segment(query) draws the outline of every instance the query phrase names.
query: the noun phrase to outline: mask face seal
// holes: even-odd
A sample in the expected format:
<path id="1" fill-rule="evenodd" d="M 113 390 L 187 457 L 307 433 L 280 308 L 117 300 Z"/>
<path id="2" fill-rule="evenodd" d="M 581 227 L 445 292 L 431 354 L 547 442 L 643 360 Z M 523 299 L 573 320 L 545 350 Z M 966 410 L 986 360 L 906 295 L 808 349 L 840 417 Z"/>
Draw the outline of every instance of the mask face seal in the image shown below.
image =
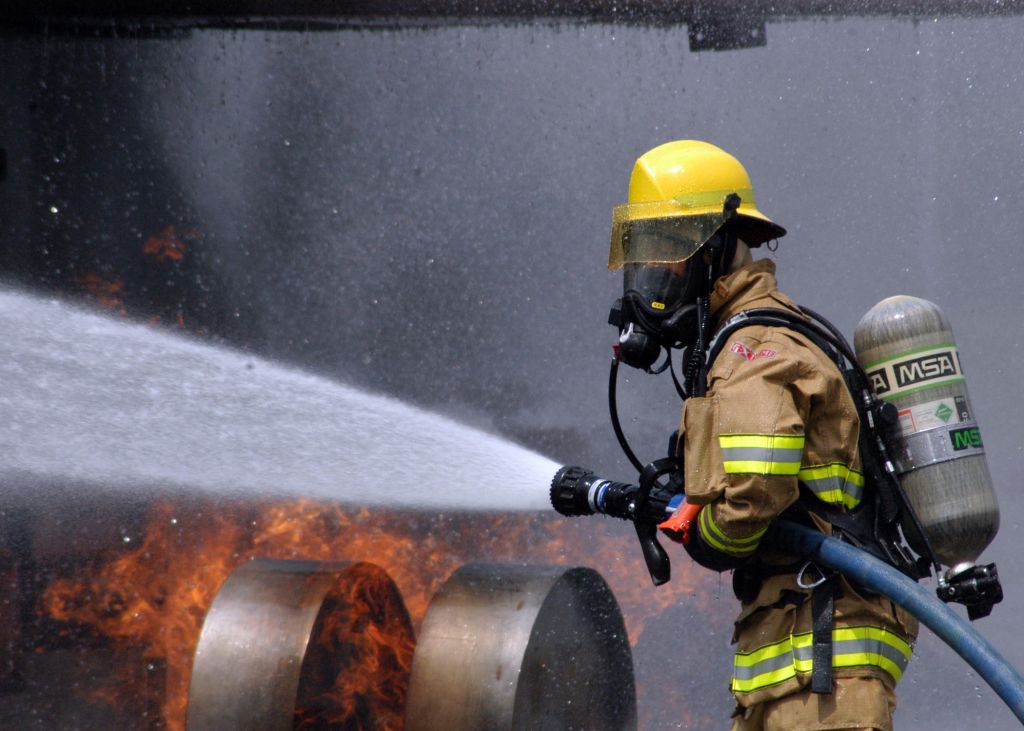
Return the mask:
<path id="1" fill-rule="evenodd" d="M 736 193 L 725 194 L 722 208 L 716 211 L 690 212 L 684 203 L 676 200 L 651 203 L 625 204 L 614 209 L 608 267 L 612 271 L 623 269 L 623 296 L 613 305 L 608 321 L 620 329 L 619 357 L 628 365 L 653 373 L 663 372 L 668 363 L 651 370 L 662 349 L 683 348 L 698 343 L 707 315 L 708 299 L 712 282 L 726 272 L 736 248 L 736 234 L 729 222 L 734 218 L 741 200 Z"/>
<path id="2" fill-rule="evenodd" d="M 695 342 L 698 334 L 698 315 L 696 302 L 707 279 L 707 270 L 703 256 L 698 255 L 685 262 L 661 263 L 632 263 L 624 265 L 623 296 L 614 304 L 608 322 L 620 329 L 619 350 L 621 359 L 628 365 L 649 372 L 664 348 L 683 348 Z"/>

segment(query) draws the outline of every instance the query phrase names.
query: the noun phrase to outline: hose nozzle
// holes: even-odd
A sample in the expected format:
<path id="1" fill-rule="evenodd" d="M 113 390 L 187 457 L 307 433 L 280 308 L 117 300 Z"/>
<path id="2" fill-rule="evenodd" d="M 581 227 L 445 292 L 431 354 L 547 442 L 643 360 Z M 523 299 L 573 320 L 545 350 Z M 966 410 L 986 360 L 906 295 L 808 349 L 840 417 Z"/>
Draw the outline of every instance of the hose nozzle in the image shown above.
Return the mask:
<path id="1" fill-rule="evenodd" d="M 639 492 L 638 486 L 620 482 L 615 482 L 601 478 L 591 471 L 577 466 L 565 466 L 557 471 L 551 483 L 550 496 L 553 508 L 562 515 L 569 516 L 592 515 L 598 513 L 624 519 L 635 519 Z"/>
<path id="2" fill-rule="evenodd" d="M 553 508 L 562 515 L 571 516 L 601 514 L 633 521 L 648 570 L 656 586 L 668 582 L 670 575 L 669 559 L 657 540 L 657 527 L 671 511 L 669 506 L 672 495 L 662 489 L 654 490 L 656 478 L 665 472 L 658 470 L 658 463 L 653 463 L 641 473 L 640 485 L 605 480 L 590 471 L 578 466 L 564 466 L 556 473 L 551 484 L 550 497 Z"/>

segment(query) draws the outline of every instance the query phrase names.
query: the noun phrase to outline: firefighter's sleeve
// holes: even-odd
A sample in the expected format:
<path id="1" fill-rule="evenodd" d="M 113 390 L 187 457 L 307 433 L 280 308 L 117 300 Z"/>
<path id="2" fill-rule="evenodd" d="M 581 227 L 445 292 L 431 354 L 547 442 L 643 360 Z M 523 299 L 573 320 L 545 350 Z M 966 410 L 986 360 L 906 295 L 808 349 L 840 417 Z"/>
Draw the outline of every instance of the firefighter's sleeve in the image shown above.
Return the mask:
<path id="1" fill-rule="evenodd" d="M 704 505 L 697 518 L 697 537 L 690 553 L 701 565 L 720 571 L 737 567 L 756 553 L 769 524 L 799 498 L 798 477 L 805 443 L 804 426 L 811 401 L 804 388 L 810 380 L 800 353 L 804 346 L 782 334 L 763 341 L 747 336 L 731 349 L 723 350 L 709 376 L 708 396 L 686 401 L 682 422 L 687 501 Z"/>

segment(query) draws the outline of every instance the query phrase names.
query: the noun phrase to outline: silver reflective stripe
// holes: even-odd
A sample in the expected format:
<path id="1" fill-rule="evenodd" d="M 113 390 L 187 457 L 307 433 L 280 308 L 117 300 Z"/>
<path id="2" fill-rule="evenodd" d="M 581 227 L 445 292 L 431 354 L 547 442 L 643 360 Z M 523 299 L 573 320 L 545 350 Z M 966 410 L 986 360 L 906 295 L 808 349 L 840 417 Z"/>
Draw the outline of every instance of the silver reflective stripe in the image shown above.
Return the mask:
<path id="1" fill-rule="evenodd" d="M 774 657 L 763 660 L 754 665 L 748 666 L 741 666 L 737 665 L 734 669 L 734 679 L 744 681 L 748 681 L 759 675 L 783 669 L 794 664 L 794 656 L 792 648 Z"/>
<path id="2" fill-rule="evenodd" d="M 810 479 L 802 478 L 801 482 L 806 485 L 809 489 L 826 502 L 840 502 L 830 497 L 821 497 L 830 493 L 840 493 L 848 496 L 859 503 L 863 496 L 864 488 L 839 476 L 830 476 L 818 479 Z"/>
<path id="3" fill-rule="evenodd" d="M 861 501 L 864 491 L 864 478 L 860 473 L 841 463 L 833 463 L 824 465 L 802 466 L 798 474 L 798 479 L 820 499 L 824 502 L 843 506 L 849 509 L 855 508 Z"/>
<path id="4" fill-rule="evenodd" d="M 899 668 L 900 674 L 904 672 L 909 662 L 909 658 L 892 645 L 878 638 L 862 638 L 856 639 L 833 641 L 834 664 L 840 663 L 840 658 L 846 655 L 865 654 L 875 654 L 886 658 Z M 810 658 L 812 648 L 808 646 L 807 654 Z M 798 652 L 803 649 L 799 647 Z"/>
<path id="5" fill-rule="evenodd" d="M 791 636 L 749 653 L 737 653 L 732 684 L 733 692 L 748 693 L 783 682 L 801 673 L 810 673 L 813 668 L 813 633 L 807 632 Z M 884 629 L 871 627 L 841 627 L 833 630 L 833 667 L 875 667 L 888 673 L 897 683 L 908 665 L 911 650 L 910 645 L 898 635 Z"/>
<path id="6" fill-rule="evenodd" d="M 733 538 L 724 533 L 716 524 L 713 517 L 713 510 L 709 508 L 700 511 L 698 518 L 698 526 L 700 533 L 706 542 L 713 548 L 721 552 L 736 556 L 745 556 L 754 552 L 757 548 L 761 538 L 767 529 L 760 530 L 751 535 L 740 538 Z"/>
<path id="7" fill-rule="evenodd" d="M 731 447 L 722 449 L 724 462 L 754 462 L 777 463 L 799 463 L 802 457 L 803 449 L 760 448 L 756 447 Z"/>

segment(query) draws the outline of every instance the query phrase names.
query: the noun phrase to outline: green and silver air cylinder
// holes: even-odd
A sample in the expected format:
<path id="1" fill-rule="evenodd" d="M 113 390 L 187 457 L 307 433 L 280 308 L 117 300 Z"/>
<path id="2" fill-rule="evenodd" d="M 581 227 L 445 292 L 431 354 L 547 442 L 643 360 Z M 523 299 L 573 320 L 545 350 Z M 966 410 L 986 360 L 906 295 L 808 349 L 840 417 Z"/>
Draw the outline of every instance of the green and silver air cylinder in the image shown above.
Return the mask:
<path id="1" fill-rule="evenodd" d="M 857 357 L 867 372 L 876 395 L 895 405 L 899 413 L 902 446 L 895 458 L 897 472 L 908 499 L 930 541 L 937 559 L 946 566 L 975 561 L 995 536 L 999 525 L 999 512 L 981 436 L 969 399 L 959 357 L 950 325 L 937 305 L 922 299 L 903 295 L 888 298 L 875 305 L 858 323 L 854 338 Z M 906 535 L 913 548 L 924 554 L 912 535 Z"/>

